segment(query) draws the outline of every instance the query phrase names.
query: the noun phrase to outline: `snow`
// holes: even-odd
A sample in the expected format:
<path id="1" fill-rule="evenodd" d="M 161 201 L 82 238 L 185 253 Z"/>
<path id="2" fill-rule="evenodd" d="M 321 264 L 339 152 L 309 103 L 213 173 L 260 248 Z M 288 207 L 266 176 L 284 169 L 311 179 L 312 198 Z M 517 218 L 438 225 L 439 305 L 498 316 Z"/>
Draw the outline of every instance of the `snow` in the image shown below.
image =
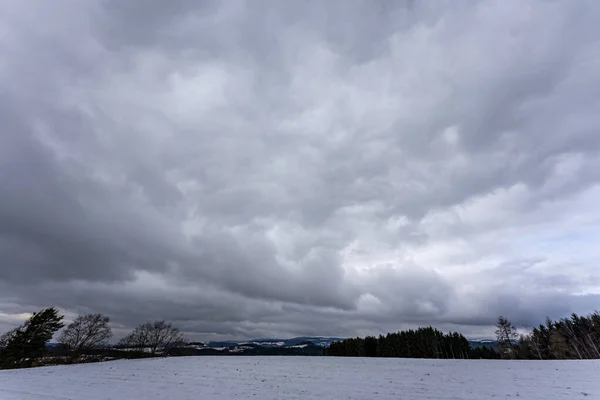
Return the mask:
<path id="1" fill-rule="evenodd" d="M 254 342 L 252 343 L 259 346 L 268 347 L 281 347 L 285 345 L 286 344 L 282 341 L 270 342 L 260 341 L 262 342 Z"/>
<path id="2" fill-rule="evenodd" d="M 242 352 L 246 350 L 250 349 L 253 347 L 243 346 L 236 346 L 235 348 L 231 349 L 229 349 L 229 352 L 232 353 Z"/>
<path id="3" fill-rule="evenodd" d="M 600 399 L 600 361 L 531 361 L 439 360 L 297 357 L 202 357 L 159 358 L 138 360 L 122 360 L 100 363 L 0 371 L 0 400 L 31 400 L 66 399 L 77 400 L 182 399 L 261 399 L 449 399 L 476 400 L 493 398 L 498 400 L 561 399 Z"/>

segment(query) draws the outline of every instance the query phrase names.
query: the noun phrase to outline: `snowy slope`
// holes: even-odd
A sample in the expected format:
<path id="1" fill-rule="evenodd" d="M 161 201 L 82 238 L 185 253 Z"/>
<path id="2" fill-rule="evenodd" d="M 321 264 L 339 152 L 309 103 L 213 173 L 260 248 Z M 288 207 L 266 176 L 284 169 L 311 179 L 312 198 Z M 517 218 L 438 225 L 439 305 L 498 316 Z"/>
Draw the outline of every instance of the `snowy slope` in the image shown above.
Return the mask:
<path id="1" fill-rule="evenodd" d="M 50 367 L 22 370 L 0 371 L 0 400 L 83 399 L 90 400 L 169 399 L 341 399 L 449 399 L 477 400 L 494 398 L 499 400 L 556 399 L 600 399 L 600 362 L 479 361 L 390 359 L 295 357 L 182 357 L 174 358 L 121 361 L 82 365 Z"/>

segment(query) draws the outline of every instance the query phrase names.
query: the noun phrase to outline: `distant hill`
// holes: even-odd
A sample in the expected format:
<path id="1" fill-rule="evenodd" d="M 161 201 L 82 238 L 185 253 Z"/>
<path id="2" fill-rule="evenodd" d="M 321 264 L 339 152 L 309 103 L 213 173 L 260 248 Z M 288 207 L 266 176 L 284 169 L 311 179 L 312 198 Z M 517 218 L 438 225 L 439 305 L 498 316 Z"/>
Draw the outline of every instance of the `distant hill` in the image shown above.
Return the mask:
<path id="1" fill-rule="evenodd" d="M 186 354 L 193 355 L 323 355 L 325 350 L 332 342 L 344 340 L 342 338 L 328 337 L 297 337 L 289 339 L 265 338 L 241 341 L 212 341 L 205 343 L 191 343 L 183 350 Z"/>
<path id="2" fill-rule="evenodd" d="M 498 342 L 494 340 L 487 340 L 483 339 L 485 340 L 469 340 L 469 344 L 471 348 L 480 348 L 484 347 L 492 349 L 496 348 L 498 344 Z"/>
<path id="3" fill-rule="evenodd" d="M 264 338 L 242 341 L 226 341 L 190 342 L 186 347 L 174 351 L 180 355 L 323 355 L 324 349 L 330 346 L 331 343 L 343 341 L 345 338 L 333 337 L 297 337 L 289 339 L 269 338 Z M 497 342 L 493 340 L 469 340 L 469 344 L 471 348 L 496 348 Z M 57 348 L 58 344 L 54 343 L 48 343 L 47 347 L 51 349 Z"/>
<path id="4" fill-rule="evenodd" d="M 328 347 L 332 342 L 344 340 L 343 338 L 331 337 L 296 337 L 288 339 L 270 338 L 264 338 L 241 341 L 211 341 L 205 344 L 208 347 L 217 347 L 244 346 L 250 345 L 256 347 L 256 346 L 265 347 L 288 347 L 309 344 L 309 343 L 319 347 Z"/>

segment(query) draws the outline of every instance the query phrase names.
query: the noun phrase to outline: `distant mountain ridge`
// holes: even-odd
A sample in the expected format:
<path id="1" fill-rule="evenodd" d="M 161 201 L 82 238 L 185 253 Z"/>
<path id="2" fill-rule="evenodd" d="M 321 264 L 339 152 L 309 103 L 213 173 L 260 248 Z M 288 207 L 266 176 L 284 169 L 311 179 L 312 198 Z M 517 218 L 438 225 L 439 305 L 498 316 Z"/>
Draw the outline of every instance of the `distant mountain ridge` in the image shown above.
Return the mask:
<path id="1" fill-rule="evenodd" d="M 345 340 L 344 338 L 334 337 L 297 337 L 288 339 L 270 338 L 264 338 L 248 340 L 242 340 L 236 341 L 232 340 L 222 341 L 210 341 L 206 343 L 206 347 L 225 347 L 245 345 L 251 344 L 264 347 L 285 347 L 296 346 L 311 343 L 316 346 L 321 347 L 328 347 L 332 342 Z"/>
<path id="2" fill-rule="evenodd" d="M 497 347 L 498 343 L 496 340 L 489 340 L 485 339 L 479 340 L 472 339 L 474 340 L 468 340 L 469 344 L 471 348 L 478 348 L 485 347 L 493 349 Z"/>
<path id="3" fill-rule="evenodd" d="M 233 340 L 219 341 L 197 342 L 191 342 L 194 344 L 200 344 L 206 347 L 217 348 L 223 347 L 226 348 L 238 346 L 249 345 L 264 347 L 284 347 L 297 346 L 309 343 L 311 343 L 316 346 L 326 348 L 332 343 L 342 341 L 346 338 L 334 337 L 307 337 L 296 337 L 287 339 L 273 338 L 263 338 L 248 340 Z M 493 348 L 497 345 L 497 341 L 486 339 L 473 339 L 468 341 L 472 348 L 483 347 Z M 46 347 L 53 348 L 59 345 L 57 343 L 49 342 Z"/>

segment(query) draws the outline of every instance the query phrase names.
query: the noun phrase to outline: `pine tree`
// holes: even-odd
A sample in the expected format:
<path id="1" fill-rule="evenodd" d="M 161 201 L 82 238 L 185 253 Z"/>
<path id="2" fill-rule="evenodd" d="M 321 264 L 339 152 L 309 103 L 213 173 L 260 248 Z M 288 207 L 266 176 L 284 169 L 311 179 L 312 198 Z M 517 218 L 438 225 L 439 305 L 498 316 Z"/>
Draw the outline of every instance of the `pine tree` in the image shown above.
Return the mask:
<path id="1" fill-rule="evenodd" d="M 458 332 L 444 333 L 431 327 L 425 327 L 415 330 L 401 331 L 387 334 L 386 336 L 359 338 L 346 339 L 341 342 L 333 342 L 326 351 L 327 356 L 378 357 L 419 358 L 457 358 L 466 359 L 472 357 L 472 350 L 466 338 Z M 488 353 L 478 352 L 476 358 L 495 358 L 494 353 L 487 357 Z"/>
<path id="2" fill-rule="evenodd" d="M 364 343 L 365 355 L 367 357 L 377 357 L 378 353 L 378 347 L 377 338 L 373 336 L 369 336 L 365 338 L 365 345 Z"/>
<path id="3" fill-rule="evenodd" d="M 32 315 L 22 326 L 17 328 L 7 340 L 5 347 L 0 352 L 0 357 L 3 368 L 16 368 L 32 366 L 40 357 L 46 354 L 46 344 L 51 339 L 55 332 L 64 326 L 62 322 L 63 316 L 58 314 L 57 308 L 46 308 Z"/>

